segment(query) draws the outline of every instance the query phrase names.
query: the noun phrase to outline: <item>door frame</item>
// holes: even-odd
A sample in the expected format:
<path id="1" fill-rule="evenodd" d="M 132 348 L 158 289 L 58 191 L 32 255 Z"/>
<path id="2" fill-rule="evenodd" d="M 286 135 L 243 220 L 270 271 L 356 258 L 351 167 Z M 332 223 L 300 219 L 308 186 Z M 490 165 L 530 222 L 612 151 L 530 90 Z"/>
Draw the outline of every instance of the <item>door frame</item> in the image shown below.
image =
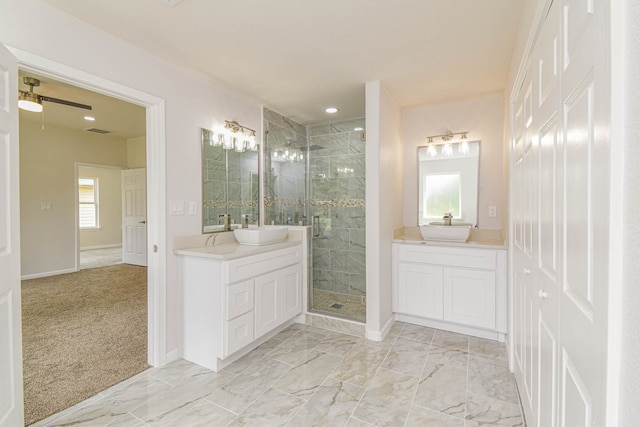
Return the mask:
<path id="1" fill-rule="evenodd" d="M 160 366 L 167 363 L 166 338 L 166 198 L 165 159 L 166 155 L 165 120 L 165 101 L 155 96 L 42 57 L 15 48 L 7 47 L 18 60 L 18 68 L 52 78 L 85 89 L 141 106 L 146 108 L 146 153 L 147 175 L 147 255 L 148 263 L 147 272 L 148 294 L 148 349 L 147 362 L 153 366 Z"/>

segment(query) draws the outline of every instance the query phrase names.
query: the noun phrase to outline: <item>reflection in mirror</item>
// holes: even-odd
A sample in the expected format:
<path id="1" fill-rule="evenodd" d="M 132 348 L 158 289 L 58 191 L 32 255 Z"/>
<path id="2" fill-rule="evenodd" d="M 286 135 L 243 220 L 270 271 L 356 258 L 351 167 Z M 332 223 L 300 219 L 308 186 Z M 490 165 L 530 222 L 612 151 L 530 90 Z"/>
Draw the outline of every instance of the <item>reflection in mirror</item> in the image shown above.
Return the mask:
<path id="1" fill-rule="evenodd" d="M 418 225 L 426 225 L 432 223 L 442 223 L 444 214 L 451 213 L 454 223 L 468 223 L 473 226 L 477 226 L 478 186 L 480 141 L 474 141 L 465 143 L 432 144 L 418 148 L 418 178 L 419 200 Z"/>
<path id="2" fill-rule="evenodd" d="M 240 225 L 242 214 L 250 215 L 249 223 L 258 224 L 258 192 L 259 185 L 258 168 L 259 162 L 258 151 L 247 151 L 241 152 L 231 149 L 226 149 L 221 145 L 214 144 L 212 131 L 202 128 L 202 190 L 203 202 L 202 206 L 203 218 L 203 233 L 223 231 L 223 227 L 220 215 L 229 213 L 233 229 Z"/>

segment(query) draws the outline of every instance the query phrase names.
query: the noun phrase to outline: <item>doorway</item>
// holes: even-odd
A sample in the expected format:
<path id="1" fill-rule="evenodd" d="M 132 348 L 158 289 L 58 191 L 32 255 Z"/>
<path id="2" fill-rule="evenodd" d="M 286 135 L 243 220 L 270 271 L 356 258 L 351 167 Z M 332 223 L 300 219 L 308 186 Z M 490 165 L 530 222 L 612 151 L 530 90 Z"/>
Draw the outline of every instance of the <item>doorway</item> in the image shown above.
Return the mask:
<path id="1" fill-rule="evenodd" d="M 22 282 L 23 358 L 23 374 L 26 423 L 32 423 L 64 409 L 134 375 L 147 368 L 147 269 L 121 265 L 117 268 L 102 267 L 65 274 L 68 270 L 79 270 L 77 262 L 79 249 L 105 250 L 116 246 L 123 250 L 123 195 L 122 170 L 145 171 L 145 109 L 29 72 L 20 71 L 20 77 L 28 82 L 39 81 L 38 94 L 81 103 L 88 108 L 78 108 L 72 105 L 43 102 L 43 113 L 20 110 L 20 169 L 22 173 L 21 208 L 22 276 L 27 279 Z M 141 247 L 146 247 L 146 224 L 140 237 Z M 146 211 L 146 197 L 140 197 L 136 204 Z M 146 195 L 146 188 L 136 188 L 136 194 Z M 146 251 L 141 251 L 145 259 L 141 263 L 146 267 Z"/>
<path id="2" fill-rule="evenodd" d="M 153 366 L 160 366 L 166 362 L 166 309 L 165 305 L 166 279 L 164 267 L 160 265 L 160 260 L 164 260 L 166 252 L 165 244 L 166 236 L 164 231 L 166 222 L 165 177 L 164 101 L 151 95 L 93 75 L 20 51 L 13 51 L 21 70 L 39 74 L 136 104 L 146 109 L 145 120 L 148 131 L 146 136 L 147 148 L 146 156 L 148 160 L 147 179 L 149 190 L 148 202 L 150 210 L 147 220 L 149 242 L 148 268 L 146 275 L 148 286 L 148 307 L 147 362 Z M 25 182 L 25 177 L 20 177 L 21 184 Z"/>

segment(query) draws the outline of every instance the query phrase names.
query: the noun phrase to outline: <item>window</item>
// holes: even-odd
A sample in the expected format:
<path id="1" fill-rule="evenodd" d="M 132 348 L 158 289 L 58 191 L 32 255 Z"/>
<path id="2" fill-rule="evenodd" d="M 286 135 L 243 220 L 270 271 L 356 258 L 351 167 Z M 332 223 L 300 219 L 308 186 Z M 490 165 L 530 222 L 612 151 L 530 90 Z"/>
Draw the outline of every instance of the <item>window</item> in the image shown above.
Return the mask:
<path id="1" fill-rule="evenodd" d="M 454 218 L 461 218 L 461 182 L 459 173 L 451 173 L 449 174 L 428 174 L 424 175 L 424 196 L 423 201 L 424 205 L 422 211 L 425 218 L 441 218 L 444 213 L 451 213 Z"/>
<path id="2" fill-rule="evenodd" d="M 99 228 L 98 217 L 98 180 L 95 178 L 79 178 L 78 186 L 79 192 L 79 225 L 80 229 Z"/>

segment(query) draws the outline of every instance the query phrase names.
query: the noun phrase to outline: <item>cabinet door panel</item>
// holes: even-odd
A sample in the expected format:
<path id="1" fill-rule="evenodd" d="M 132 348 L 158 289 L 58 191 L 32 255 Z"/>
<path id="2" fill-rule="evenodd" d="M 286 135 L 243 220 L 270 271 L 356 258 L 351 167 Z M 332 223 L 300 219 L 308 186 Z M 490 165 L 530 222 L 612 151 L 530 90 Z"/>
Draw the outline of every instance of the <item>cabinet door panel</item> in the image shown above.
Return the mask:
<path id="1" fill-rule="evenodd" d="M 254 311 L 255 315 L 255 326 L 254 333 L 256 339 L 278 326 L 281 322 L 280 295 L 279 273 L 278 271 L 256 277 L 254 283 L 255 307 Z"/>
<path id="2" fill-rule="evenodd" d="M 254 288 L 253 279 L 248 280 L 230 285 L 228 285 L 226 289 L 227 301 L 226 310 L 227 308 L 226 320 L 230 320 L 240 315 L 253 310 L 254 298 Z"/>
<path id="3" fill-rule="evenodd" d="M 224 357 L 226 357 L 253 341 L 254 329 L 254 324 L 253 313 L 249 312 L 230 321 L 225 322 Z"/>
<path id="4" fill-rule="evenodd" d="M 400 313 L 407 314 L 436 319 L 443 319 L 443 268 L 439 266 L 421 264 L 405 263 L 399 263 L 398 298 L 398 309 Z"/>
<path id="5" fill-rule="evenodd" d="M 444 268 L 444 320 L 451 321 L 468 325 L 491 329 L 495 329 L 495 287 L 496 281 L 495 272 L 480 270 L 466 269 Z"/>
<path id="6" fill-rule="evenodd" d="M 302 312 L 302 295 L 301 267 L 299 264 L 288 267 L 282 271 L 282 286 L 283 290 L 282 301 L 282 322 L 287 321 Z"/>

